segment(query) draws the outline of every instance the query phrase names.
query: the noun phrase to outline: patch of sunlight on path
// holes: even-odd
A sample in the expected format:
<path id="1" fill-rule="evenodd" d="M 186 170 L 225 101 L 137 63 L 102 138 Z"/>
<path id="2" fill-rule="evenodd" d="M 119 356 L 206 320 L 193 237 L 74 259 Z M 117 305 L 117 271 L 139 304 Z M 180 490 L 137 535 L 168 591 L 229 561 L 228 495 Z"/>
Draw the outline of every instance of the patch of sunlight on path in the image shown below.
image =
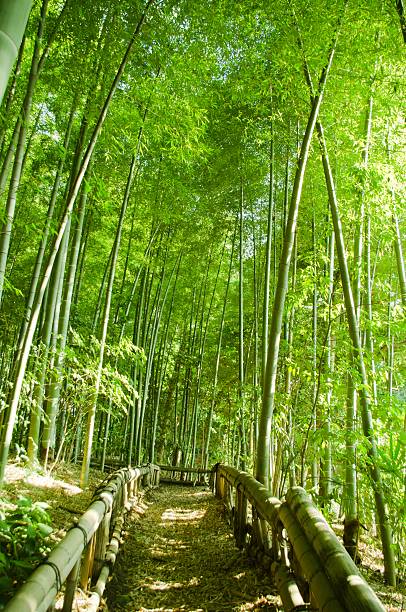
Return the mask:
<path id="1" fill-rule="evenodd" d="M 166 486 L 150 493 L 144 514 L 138 520 L 135 516 L 128 527 L 128 532 L 106 592 L 108 612 L 215 612 L 271 610 L 282 610 L 280 600 L 269 576 L 254 568 L 243 553 L 236 548 L 230 529 L 222 517 L 222 504 L 207 490 L 174 486 Z"/>

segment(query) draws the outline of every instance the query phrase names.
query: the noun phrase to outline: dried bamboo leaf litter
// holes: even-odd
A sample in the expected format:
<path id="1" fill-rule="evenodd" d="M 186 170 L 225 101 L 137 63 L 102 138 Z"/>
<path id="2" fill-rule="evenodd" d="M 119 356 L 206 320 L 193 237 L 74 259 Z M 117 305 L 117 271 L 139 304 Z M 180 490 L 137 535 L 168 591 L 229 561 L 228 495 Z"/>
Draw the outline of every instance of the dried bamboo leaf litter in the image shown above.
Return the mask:
<path id="1" fill-rule="evenodd" d="M 253 567 L 245 555 L 237 550 L 230 530 L 222 515 L 222 505 L 210 492 L 200 489 L 171 486 L 152 491 L 146 503 L 148 507 L 141 517 L 133 516 L 110 583 L 106 592 L 106 608 L 112 612 L 128 611 L 197 612 L 211 612 L 261 610 L 282 610 L 281 603 L 270 577 Z"/>

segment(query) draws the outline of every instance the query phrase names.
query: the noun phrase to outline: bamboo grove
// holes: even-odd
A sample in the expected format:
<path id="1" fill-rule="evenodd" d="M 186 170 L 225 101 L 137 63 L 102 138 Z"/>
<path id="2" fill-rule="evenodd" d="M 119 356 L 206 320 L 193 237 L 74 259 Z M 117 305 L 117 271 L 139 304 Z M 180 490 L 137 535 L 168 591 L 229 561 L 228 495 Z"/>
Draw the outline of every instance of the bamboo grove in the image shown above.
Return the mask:
<path id="1" fill-rule="evenodd" d="M 0 188 L 2 210 L 0 241 L 1 481 L 11 456 L 47 468 L 59 461 L 82 462 L 81 486 L 86 486 L 91 464 L 103 465 L 108 457 L 133 465 L 148 461 L 204 466 L 223 461 L 250 471 L 279 497 L 293 483 L 305 485 L 327 513 L 336 502 L 345 518 L 344 542 L 355 557 L 359 523 L 374 525 L 382 541 L 386 579 L 393 585 L 404 547 L 406 429 L 405 332 L 406 278 L 401 236 L 405 229 L 404 150 L 404 18 L 402 2 L 390 0 L 238 2 L 218 0 L 201 3 L 184 0 L 113 1 L 43 0 L 34 2 L 0 109 Z"/>

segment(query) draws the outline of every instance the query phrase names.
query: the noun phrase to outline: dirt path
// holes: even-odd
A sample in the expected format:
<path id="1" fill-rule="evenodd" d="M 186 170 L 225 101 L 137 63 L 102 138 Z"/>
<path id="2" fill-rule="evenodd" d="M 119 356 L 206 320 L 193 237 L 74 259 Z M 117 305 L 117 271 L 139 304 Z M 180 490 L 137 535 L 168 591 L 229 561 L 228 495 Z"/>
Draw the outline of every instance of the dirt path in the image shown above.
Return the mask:
<path id="1" fill-rule="evenodd" d="M 132 520 L 106 593 L 107 605 L 110 612 L 130 611 L 159 612 L 222 612 L 254 610 L 281 610 L 281 604 L 269 577 L 252 567 L 244 554 L 236 549 L 230 529 L 221 514 L 222 506 L 210 492 L 201 489 L 172 486 L 153 491 L 141 510 L 143 514 Z"/>

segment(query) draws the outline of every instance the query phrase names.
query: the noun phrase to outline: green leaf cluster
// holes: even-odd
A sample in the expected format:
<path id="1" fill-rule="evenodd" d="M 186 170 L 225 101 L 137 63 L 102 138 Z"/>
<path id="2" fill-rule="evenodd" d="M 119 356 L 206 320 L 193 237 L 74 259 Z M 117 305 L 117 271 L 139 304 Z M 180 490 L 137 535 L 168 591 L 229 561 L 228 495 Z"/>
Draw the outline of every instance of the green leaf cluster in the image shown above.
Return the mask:
<path id="1" fill-rule="evenodd" d="M 49 554 L 51 541 L 49 537 L 53 530 L 51 526 L 51 519 L 47 511 L 49 505 L 43 502 L 33 502 L 29 497 L 20 497 L 15 506 L 10 506 L 4 499 L 0 499 L 0 607 L 12 596 L 17 585 L 21 584 L 32 572 L 36 565 L 40 562 Z"/>

